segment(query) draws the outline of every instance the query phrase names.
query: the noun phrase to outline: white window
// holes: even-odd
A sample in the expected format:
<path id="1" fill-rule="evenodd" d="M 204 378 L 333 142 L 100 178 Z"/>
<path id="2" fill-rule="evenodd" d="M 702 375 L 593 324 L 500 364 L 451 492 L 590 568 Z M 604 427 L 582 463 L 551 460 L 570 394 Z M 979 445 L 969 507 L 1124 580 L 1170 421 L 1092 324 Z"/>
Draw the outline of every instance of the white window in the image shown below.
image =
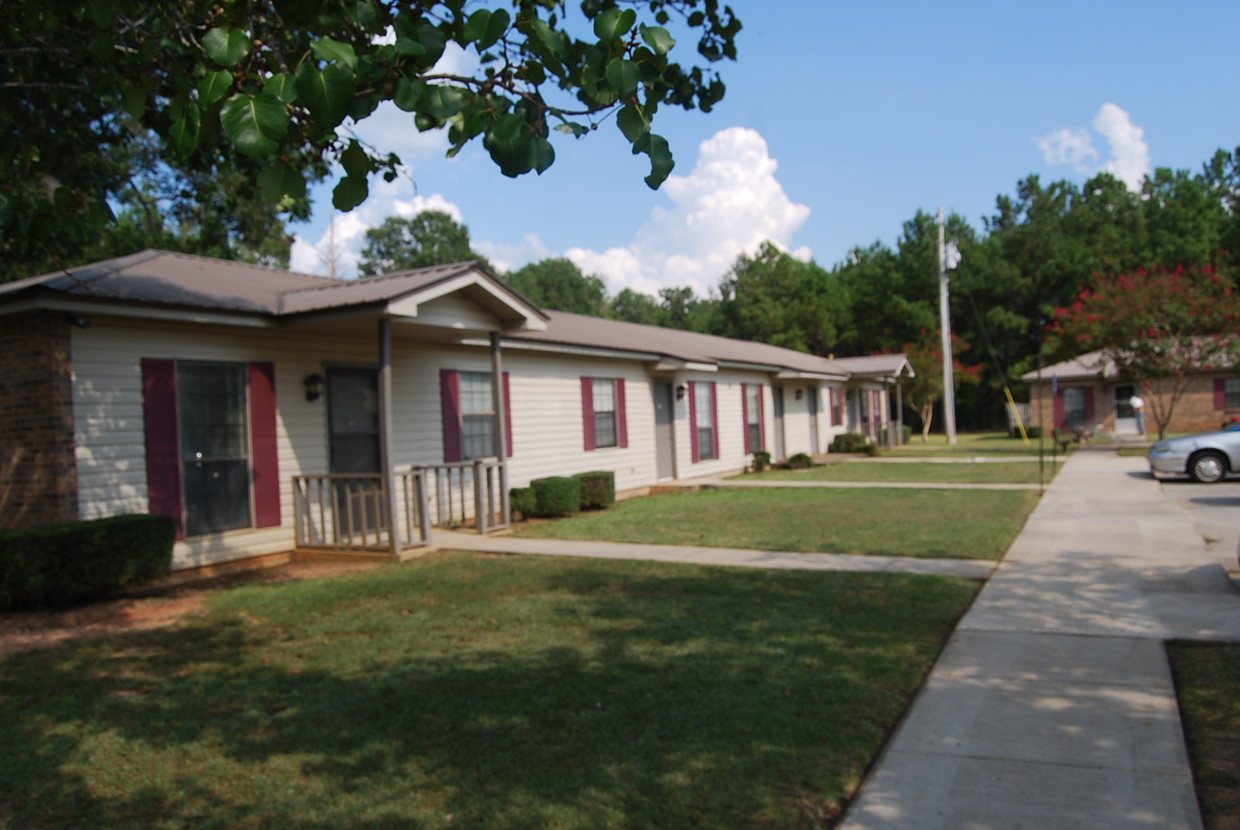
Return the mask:
<path id="1" fill-rule="evenodd" d="M 497 456 L 495 426 L 496 422 L 490 372 L 469 372 L 461 371 L 460 375 L 461 435 L 463 460 Z"/>
<path id="2" fill-rule="evenodd" d="M 763 442 L 761 411 L 762 403 L 761 386 L 750 384 L 745 386 L 746 416 L 746 427 L 747 446 L 751 452 L 764 450 Z"/>
<path id="3" fill-rule="evenodd" d="M 617 412 L 616 399 L 616 380 L 593 378 L 592 383 L 592 398 L 594 437 L 594 447 L 599 448 L 618 446 Z"/>
<path id="4" fill-rule="evenodd" d="M 713 382 L 697 382 L 694 386 L 695 419 L 696 445 L 698 449 L 698 460 L 715 459 L 714 442 L 714 425 L 713 396 L 714 386 Z"/>

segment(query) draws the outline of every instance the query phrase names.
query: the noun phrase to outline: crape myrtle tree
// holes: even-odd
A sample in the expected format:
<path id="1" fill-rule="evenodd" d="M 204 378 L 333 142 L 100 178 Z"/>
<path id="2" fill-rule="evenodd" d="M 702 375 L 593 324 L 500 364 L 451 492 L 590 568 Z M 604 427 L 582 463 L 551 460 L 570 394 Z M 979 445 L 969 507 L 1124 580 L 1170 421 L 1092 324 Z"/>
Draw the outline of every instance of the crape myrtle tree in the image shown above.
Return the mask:
<path id="1" fill-rule="evenodd" d="M 1139 386 L 1147 402 L 1147 409 L 1161 439 L 1190 380 L 1194 375 L 1233 366 L 1240 357 L 1240 307 L 1230 281 L 1215 273 L 1211 266 L 1187 268 L 1182 266 L 1171 270 L 1159 268 L 1109 276 L 1100 276 L 1069 305 L 1055 309 L 1047 346 L 1060 357 L 1096 350 L 1115 365 L 1121 377 Z"/>
<path id="2" fill-rule="evenodd" d="M 739 20 L 716 0 L 520 0 L 484 7 L 461 0 L 187 0 L 163 4 L 139 0 L 17 0 L 5 4 L 5 25 L 0 34 L 0 259 L 9 275 L 26 271 L 25 262 L 71 260 L 112 218 L 111 205 L 131 181 L 127 149 L 135 141 L 154 141 L 168 166 L 202 176 L 223 169 L 241 172 L 244 186 L 295 218 L 308 216 L 307 186 L 339 164 L 345 174 L 333 192 L 334 207 L 345 212 L 366 200 L 372 177 L 395 178 L 401 159 L 349 136 L 348 127 L 388 101 L 407 113 L 417 130 L 447 127 L 451 156 L 472 142 L 480 142 L 505 176 L 544 171 L 554 162 L 552 130 L 581 138 L 609 119 L 650 163 L 646 184 L 656 189 L 673 169 L 669 144 L 652 127 L 661 105 L 708 111 L 724 96 L 724 85 L 709 64 L 735 56 Z M 476 70 L 468 75 L 435 69 L 450 44 L 478 54 Z M 697 54 L 683 64 L 673 32 L 696 40 Z"/>
<path id="3" fill-rule="evenodd" d="M 919 340 L 905 344 L 902 350 L 913 369 L 914 375 L 902 380 L 904 403 L 918 414 L 922 426 L 921 434 L 923 442 L 927 442 L 932 424 L 935 407 L 943 397 L 944 385 L 941 339 L 938 329 L 922 331 Z M 982 376 L 982 365 L 966 366 L 955 357 L 971 349 L 970 345 L 953 333 L 951 337 L 953 360 L 953 381 L 956 389 L 965 384 L 976 384 Z"/>

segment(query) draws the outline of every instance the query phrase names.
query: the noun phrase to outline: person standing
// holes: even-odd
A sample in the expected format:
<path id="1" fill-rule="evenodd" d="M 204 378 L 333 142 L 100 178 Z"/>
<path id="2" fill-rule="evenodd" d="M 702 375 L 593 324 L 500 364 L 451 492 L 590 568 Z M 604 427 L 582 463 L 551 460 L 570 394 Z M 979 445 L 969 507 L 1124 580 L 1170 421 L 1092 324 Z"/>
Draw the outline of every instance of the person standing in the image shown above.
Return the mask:
<path id="1" fill-rule="evenodd" d="M 1144 410 L 1145 402 L 1135 391 L 1129 400 L 1129 404 L 1132 409 L 1136 419 L 1138 432 L 1145 435 L 1145 419 Z"/>

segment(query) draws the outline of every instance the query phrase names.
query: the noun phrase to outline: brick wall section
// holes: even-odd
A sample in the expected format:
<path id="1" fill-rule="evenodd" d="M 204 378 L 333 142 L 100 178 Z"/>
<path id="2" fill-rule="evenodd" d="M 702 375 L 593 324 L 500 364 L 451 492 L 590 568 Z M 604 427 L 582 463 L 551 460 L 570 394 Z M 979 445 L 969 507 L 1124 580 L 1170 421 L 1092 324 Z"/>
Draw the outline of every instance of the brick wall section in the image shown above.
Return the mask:
<path id="1" fill-rule="evenodd" d="M 1233 419 L 1240 418 L 1240 409 L 1216 409 L 1214 386 L 1216 377 L 1231 377 L 1231 375 L 1204 375 L 1191 379 L 1183 396 L 1177 404 L 1167 431 L 1171 433 L 1205 432 L 1215 430 Z M 1093 386 L 1096 405 L 1094 422 L 1102 424 L 1104 431 L 1114 430 L 1113 396 L 1114 384 L 1097 382 L 1061 381 L 1061 388 L 1068 386 Z M 1054 406 L 1050 393 L 1051 383 L 1030 383 L 1033 425 L 1043 425 L 1048 432 L 1054 425 Z M 1156 437 L 1157 429 L 1149 402 L 1152 395 L 1142 394 L 1147 401 L 1146 416 L 1148 434 Z"/>
<path id="2" fill-rule="evenodd" d="M 78 518 L 69 324 L 64 315 L 56 312 L 39 312 L 0 317 L 0 529 L 32 528 Z"/>

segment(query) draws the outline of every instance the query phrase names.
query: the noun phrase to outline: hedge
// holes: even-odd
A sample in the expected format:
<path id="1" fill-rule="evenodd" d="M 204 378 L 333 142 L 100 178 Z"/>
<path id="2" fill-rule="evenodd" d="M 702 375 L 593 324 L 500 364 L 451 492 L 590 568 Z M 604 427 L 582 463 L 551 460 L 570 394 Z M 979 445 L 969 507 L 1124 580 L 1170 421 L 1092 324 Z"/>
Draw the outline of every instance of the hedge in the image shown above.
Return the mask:
<path id="1" fill-rule="evenodd" d="M 0 532 L 0 609 L 66 606 L 97 599 L 165 577 L 170 573 L 177 523 L 171 516 L 142 514 L 68 523 L 37 530 Z"/>
<path id="2" fill-rule="evenodd" d="M 531 487 L 510 489 L 510 508 L 512 512 L 520 514 L 521 518 L 527 520 L 536 514 L 537 500 L 534 491 Z"/>
<path id="3" fill-rule="evenodd" d="M 835 436 L 830 447 L 830 451 L 836 453 L 849 453 L 866 452 L 869 444 L 868 438 L 863 433 L 842 433 Z"/>
<path id="4" fill-rule="evenodd" d="M 562 516 L 573 515 L 580 512 L 581 486 L 578 479 L 567 477 L 549 477 L 531 481 L 530 486 L 534 493 L 536 514 L 540 516 Z"/>
<path id="5" fill-rule="evenodd" d="M 580 484 L 580 508 L 583 510 L 608 508 L 615 503 L 615 490 L 614 473 L 610 471 L 596 471 L 581 473 L 574 476 Z"/>

